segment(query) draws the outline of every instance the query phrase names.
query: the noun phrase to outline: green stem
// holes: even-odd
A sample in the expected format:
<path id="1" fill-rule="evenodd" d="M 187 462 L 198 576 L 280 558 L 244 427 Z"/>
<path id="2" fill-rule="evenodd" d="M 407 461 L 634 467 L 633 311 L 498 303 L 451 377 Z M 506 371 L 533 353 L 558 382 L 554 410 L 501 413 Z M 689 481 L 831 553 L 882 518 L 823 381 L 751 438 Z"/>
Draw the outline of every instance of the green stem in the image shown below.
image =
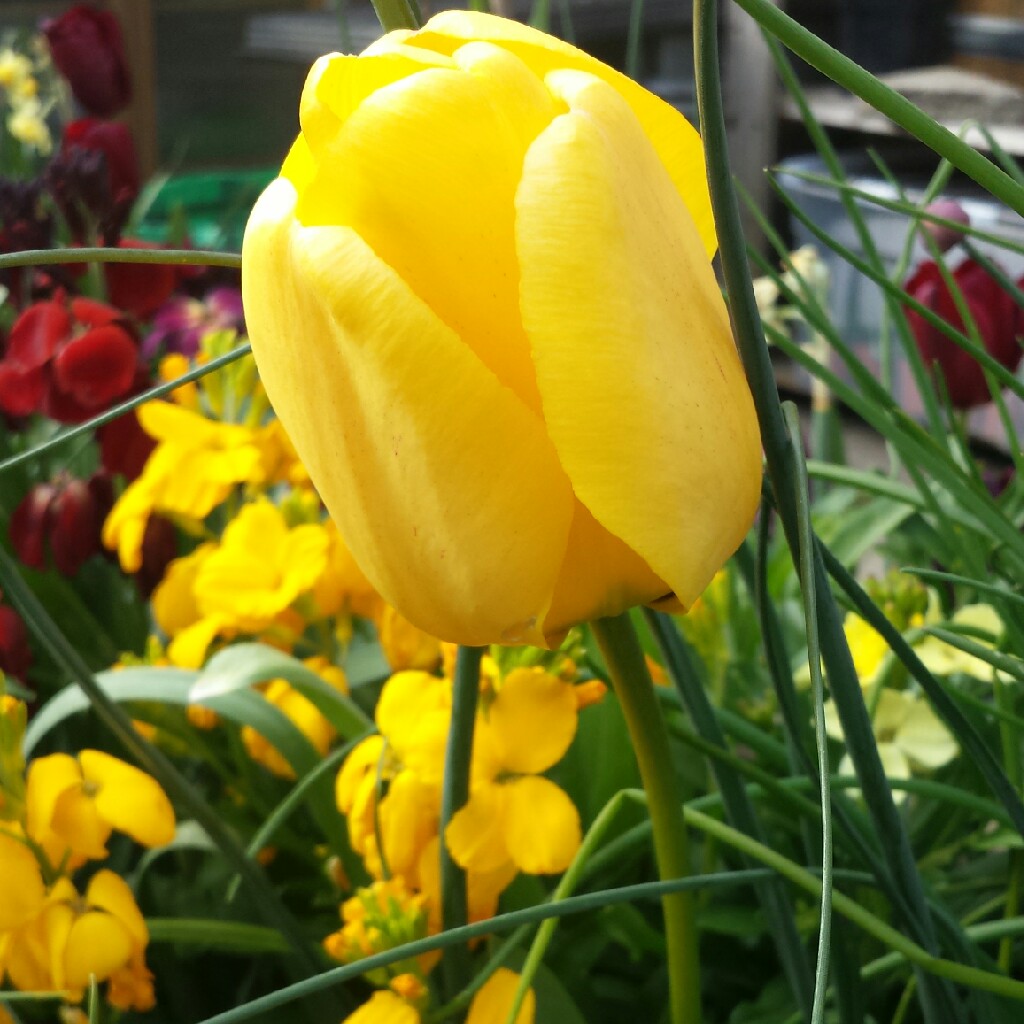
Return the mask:
<path id="1" fill-rule="evenodd" d="M 382 28 L 387 32 L 403 29 L 417 30 L 421 25 L 422 21 L 416 0 L 372 0 L 374 9 Z"/>
<path id="2" fill-rule="evenodd" d="M 442 923 L 445 930 L 462 927 L 468 922 L 468 892 L 465 872 L 453 859 L 444 840 L 445 832 L 454 814 L 468 802 L 474 731 L 479 688 L 480 665 L 485 649 L 481 647 L 460 647 L 457 654 L 453 690 L 451 723 L 447 742 L 442 793 L 440 860 Z M 444 982 L 450 998 L 466 986 L 472 974 L 468 946 L 456 946 L 447 950 L 443 963 Z"/>
<path id="3" fill-rule="evenodd" d="M 682 796 L 681 786 L 674 772 L 666 727 L 660 712 L 642 650 L 628 613 L 617 617 L 595 620 L 591 626 L 605 661 L 628 727 L 648 801 L 655 850 L 660 876 L 664 880 L 687 877 L 690 872 L 687 832 L 681 812 Z M 670 1021 L 674 1024 L 701 1024 L 698 932 L 696 927 L 693 898 L 687 891 L 663 897 L 670 995 Z"/>
<path id="4" fill-rule="evenodd" d="M 214 250 L 118 248 L 110 247 L 84 247 L 80 248 L 27 250 L 0 255 L 0 270 L 16 267 L 87 263 L 118 263 L 179 265 L 238 268 L 242 265 L 240 254 Z"/>

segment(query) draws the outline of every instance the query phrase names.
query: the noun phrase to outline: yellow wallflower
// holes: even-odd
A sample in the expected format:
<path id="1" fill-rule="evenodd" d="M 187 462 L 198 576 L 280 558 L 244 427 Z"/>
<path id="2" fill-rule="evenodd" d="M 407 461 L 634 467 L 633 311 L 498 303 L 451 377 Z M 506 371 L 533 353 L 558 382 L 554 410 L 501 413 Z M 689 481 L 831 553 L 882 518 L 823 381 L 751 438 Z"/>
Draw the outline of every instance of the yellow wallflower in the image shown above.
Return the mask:
<path id="1" fill-rule="evenodd" d="M 914 648 L 925 665 L 933 674 L 942 675 L 963 674 L 991 682 L 995 670 L 991 664 L 930 635 L 922 639 Z M 1005 628 L 999 615 L 990 604 L 974 604 L 961 607 L 955 612 L 946 627 L 954 632 L 960 629 L 975 631 L 986 635 L 987 639 L 969 633 L 969 640 L 994 649 L 1002 639 Z M 936 621 L 928 624 L 947 625 Z"/>
<path id="2" fill-rule="evenodd" d="M 2 933 L 17 929 L 35 917 L 43 907 L 45 899 L 45 888 L 39 864 L 34 855 L 20 837 L 20 830 L 5 825 L 0 831 L 0 977 L 3 972 Z"/>
<path id="3" fill-rule="evenodd" d="M 419 629 L 402 616 L 395 608 L 381 601 L 374 619 L 381 648 L 393 672 L 410 669 L 433 670 L 441 660 L 441 648 L 440 641 Z"/>
<path id="4" fill-rule="evenodd" d="M 519 668 L 507 674 L 494 698 L 481 711 L 474 742 L 472 787 L 469 802 L 454 815 L 444 835 L 454 859 L 465 868 L 486 873 L 511 862 L 522 872 L 540 874 L 564 871 L 579 847 L 582 836 L 578 812 L 565 792 L 540 774 L 562 759 L 574 736 L 577 724 L 577 703 L 573 685 L 539 668 Z"/>
<path id="5" fill-rule="evenodd" d="M 0 48 L 0 90 L 15 92 L 23 81 L 32 76 L 33 67 L 29 58 L 10 47 Z"/>
<path id="6" fill-rule="evenodd" d="M 519 975 L 502 966 L 484 984 L 472 999 L 466 1024 L 504 1024 L 508 1017 L 519 981 Z M 370 1000 L 346 1018 L 343 1024 L 421 1024 L 422 1018 L 417 1009 L 394 991 L 382 990 L 374 993 Z M 535 996 L 533 990 L 529 989 L 513 1024 L 533 1024 L 535 1017 Z"/>
<path id="7" fill-rule="evenodd" d="M 323 523 L 329 537 L 328 567 L 313 589 L 313 599 L 322 615 L 354 614 L 367 618 L 373 618 L 380 601 L 376 593 L 356 564 L 333 522 L 329 520 Z"/>
<path id="8" fill-rule="evenodd" d="M 14 986 L 21 990 L 66 991 L 74 1002 L 82 998 L 92 975 L 101 983 L 109 980 L 108 999 L 118 1008 L 146 1010 L 153 1006 L 152 978 L 144 964 L 144 952 L 150 936 L 128 885 L 112 871 L 102 870 L 92 877 L 83 897 L 66 877 L 58 878 L 36 917 L 13 933 L 0 960 Z"/>
<path id="9" fill-rule="evenodd" d="M 54 867 L 65 860 L 73 867 L 89 859 L 104 859 L 107 855 L 106 842 L 113 829 L 125 833 L 143 845 L 153 847 L 168 843 L 174 837 L 175 823 L 173 808 L 158 783 L 144 772 L 108 754 L 93 750 L 83 750 L 75 757 L 59 753 L 36 759 L 29 765 L 26 789 L 26 832 L 45 852 Z"/>
<path id="10" fill-rule="evenodd" d="M 959 752 L 957 742 L 925 699 L 912 692 L 885 688 L 879 693 L 873 716 L 873 727 L 879 754 L 888 777 L 896 779 L 905 779 L 916 773 L 937 769 L 951 761 Z M 844 733 L 833 703 L 829 700 L 825 707 L 825 721 L 827 734 L 838 741 L 844 739 Z M 841 774 L 853 774 L 852 760 L 846 755 L 838 768 Z M 906 791 L 897 794 L 899 800 L 905 798 Z"/>
<path id="11" fill-rule="evenodd" d="M 374 715 L 381 734 L 362 741 L 344 762 L 336 780 L 336 800 L 340 811 L 346 815 L 351 845 L 363 857 L 372 873 L 380 874 L 383 855 L 391 872 L 417 884 L 419 858 L 424 847 L 437 833 L 445 747 L 451 712 L 451 682 L 420 671 L 406 671 L 393 675 L 384 686 Z M 378 807 L 376 795 L 379 776 L 387 791 Z M 377 850 L 377 827 L 383 842 L 383 850 Z"/>
<path id="12" fill-rule="evenodd" d="M 137 410 L 144 431 L 159 442 L 140 476 L 127 487 L 112 509 L 104 525 L 103 542 L 109 548 L 117 550 L 122 568 L 127 572 L 136 572 L 141 564 L 141 543 L 147 521 L 154 511 L 178 520 L 199 523 L 241 483 L 258 484 L 265 480 L 264 459 L 256 432 L 244 426 L 214 421 L 168 402 L 148 402 Z"/>
<path id="13" fill-rule="evenodd" d="M 321 756 L 326 754 L 336 734 L 335 729 L 311 701 L 282 678 L 269 682 L 263 696 L 288 718 L 305 736 Z M 289 779 L 295 779 L 295 771 L 280 753 L 260 732 L 246 725 L 242 730 L 242 740 L 250 756 L 278 776 Z M 343 672 L 322 658 L 306 659 L 303 663 L 317 673 L 328 683 L 344 693 L 348 693 L 348 685 Z"/>
<path id="14" fill-rule="evenodd" d="M 225 529 L 218 548 L 204 559 L 198 569 L 194 585 L 197 604 L 204 617 L 216 617 L 242 631 L 257 632 L 268 626 L 300 596 L 313 588 L 327 568 L 329 540 L 326 531 L 318 524 L 299 525 L 290 530 L 279 508 L 265 498 L 243 507 Z"/>

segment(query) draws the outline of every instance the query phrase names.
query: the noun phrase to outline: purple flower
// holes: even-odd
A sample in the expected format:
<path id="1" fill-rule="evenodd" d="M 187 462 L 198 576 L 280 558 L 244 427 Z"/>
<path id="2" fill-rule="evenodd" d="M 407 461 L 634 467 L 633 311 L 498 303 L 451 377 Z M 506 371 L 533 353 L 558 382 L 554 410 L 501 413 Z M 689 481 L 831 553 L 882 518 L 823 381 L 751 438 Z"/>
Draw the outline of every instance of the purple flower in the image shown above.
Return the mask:
<path id="1" fill-rule="evenodd" d="M 151 329 L 143 342 L 143 355 L 148 358 L 161 354 L 176 352 L 191 358 L 197 354 L 202 337 L 210 332 L 228 329 L 244 330 L 244 323 L 241 293 L 237 288 L 219 287 L 211 290 L 202 300 L 180 296 L 172 298 L 161 307 L 154 316 Z"/>

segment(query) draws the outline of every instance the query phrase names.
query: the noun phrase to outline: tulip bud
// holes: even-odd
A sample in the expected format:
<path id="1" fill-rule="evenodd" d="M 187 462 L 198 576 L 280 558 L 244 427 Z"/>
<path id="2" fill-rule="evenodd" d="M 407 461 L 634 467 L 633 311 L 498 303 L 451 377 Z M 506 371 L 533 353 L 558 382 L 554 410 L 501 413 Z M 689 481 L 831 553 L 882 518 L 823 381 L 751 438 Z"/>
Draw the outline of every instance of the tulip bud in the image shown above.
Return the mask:
<path id="1" fill-rule="evenodd" d="M 362 55 L 321 57 L 307 80 L 300 111 L 301 135 L 249 219 L 243 247 L 243 292 L 248 332 L 268 396 L 361 570 L 389 604 L 421 630 L 448 642 L 552 645 L 575 623 L 663 600 L 689 606 L 748 532 L 760 495 L 761 451 L 756 417 L 711 262 L 716 242 L 699 135 L 678 111 L 584 52 L 526 26 L 472 11 L 437 14 L 419 33 L 387 35 Z"/>
<path id="2" fill-rule="evenodd" d="M 115 15 L 88 4 L 78 4 L 57 18 L 45 21 L 41 27 L 49 45 L 53 63 L 68 82 L 74 97 L 88 113 L 96 117 L 109 118 L 123 109 L 131 99 L 131 82 L 119 24 Z"/>
<path id="3" fill-rule="evenodd" d="M 134 145 L 130 131 L 124 123 L 85 117 L 65 125 L 61 153 L 68 154 L 75 150 L 102 156 L 105 166 L 108 202 L 119 200 L 126 195 L 131 202 L 137 195 L 140 188 L 140 174 Z M 95 206 L 90 205 L 91 209 L 96 210 Z"/>
<path id="4" fill-rule="evenodd" d="M 988 353 L 1010 371 L 1015 371 L 1021 360 L 1022 349 L 1018 339 L 1024 329 L 1024 314 L 1016 301 L 989 272 L 973 260 L 967 258 L 954 270 L 952 275 Z M 906 315 L 918 348 L 926 365 L 937 370 L 942 378 L 952 406 L 958 409 L 968 409 L 990 402 L 991 396 L 982 368 L 971 355 L 913 310 L 906 308 Z M 936 263 L 930 260 L 924 262 L 905 285 L 907 294 L 935 313 L 957 330 L 966 333 L 964 321 Z"/>
<path id="5" fill-rule="evenodd" d="M 33 660 L 26 629 L 18 613 L 11 607 L 0 604 L 0 672 L 18 679 L 24 680 Z"/>
<path id="6" fill-rule="evenodd" d="M 931 237 L 942 252 L 946 252 L 962 239 L 964 233 L 953 227 L 928 220 L 927 216 L 922 218 L 921 225 L 923 231 Z M 970 217 L 961 205 L 954 200 L 942 199 L 929 204 L 925 209 L 925 213 L 966 226 L 970 226 Z"/>

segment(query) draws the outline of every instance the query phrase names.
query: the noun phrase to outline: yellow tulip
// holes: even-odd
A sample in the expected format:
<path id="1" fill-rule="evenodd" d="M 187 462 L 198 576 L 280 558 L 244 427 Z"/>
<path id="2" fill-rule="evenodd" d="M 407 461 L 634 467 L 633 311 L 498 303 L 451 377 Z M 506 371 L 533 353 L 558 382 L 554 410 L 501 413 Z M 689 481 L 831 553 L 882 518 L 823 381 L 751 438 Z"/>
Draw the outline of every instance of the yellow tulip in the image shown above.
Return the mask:
<path id="1" fill-rule="evenodd" d="M 489 15 L 454 11 L 437 15 L 419 33 L 392 32 L 358 57 L 329 55 L 313 65 L 300 105 L 301 135 L 249 219 L 243 250 L 243 289 L 249 333 L 266 391 L 361 569 L 381 596 L 419 629 L 447 641 L 550 644 L 574 623 L 671 597 L 689 607 L 752 523 L 760 488 L 760 445 L 755 416 L 710 262 L 716 244 L 699 137 L 678 112 L 604 64 L 536 30 Z"/>

